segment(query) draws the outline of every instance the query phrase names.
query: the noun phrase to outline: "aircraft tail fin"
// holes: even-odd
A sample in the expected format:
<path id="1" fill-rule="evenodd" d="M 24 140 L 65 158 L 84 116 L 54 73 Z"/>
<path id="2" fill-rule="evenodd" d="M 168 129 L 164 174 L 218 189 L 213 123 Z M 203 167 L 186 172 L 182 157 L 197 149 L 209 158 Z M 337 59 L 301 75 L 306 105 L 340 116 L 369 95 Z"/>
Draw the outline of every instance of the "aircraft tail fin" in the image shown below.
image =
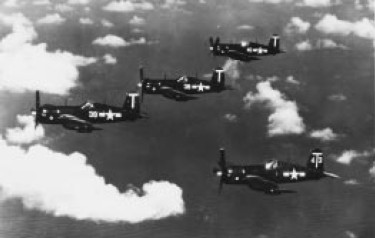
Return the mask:
<path id="1" fill-rule="evenodd" d="M 309 158 L 307 162 L 307 168 L 323 172 L 324 170 L 324 159 L 322 150 L 318 149 L 315 149 L 311 151 Z"/>
<path id="2" fill-rule="evenodd" d="M 278 35 L 274 34 L 270 39 L 269 42 L 269 46 L 268 44 L 271 53 L 279 53 L 280 51 L 280 37 Z"/>
<path id="3" fill-rule="evenodd" d="M 216 52 L 220 43 L 220 38 L 218 37 L 216 37 L 215 41 L 213 37 L 210 37 L 209 39 L 210 51 L 214 53 Z"/>
<path id="4" fill-rule="evenodd" d="M 123 110 L 124 109 L 135 115 L 139 115 L 140 113 L 140 94 L 138 93 L 127 93 L 126 96 L 125 101 L 123 106 Z"/>
<path id="5" fill-rule="evenodd" d="M 143 89 L 144 91 L 144 71 L 143 66 L 140 66 L 139 71 L 139 79 L 140 81 L 138 85 L 139 89 L 140 99 L 141 102 L 143 102 L 144 93 Z"/>
<path id="6" fill-rule="evenodd" d="M 213 71 L 212 75 L 211 82 L 212 87 L 219 89 L 221 89 L 225 87 L 225 74 L 223 68 L 219 67 L 218 67 Z"/>

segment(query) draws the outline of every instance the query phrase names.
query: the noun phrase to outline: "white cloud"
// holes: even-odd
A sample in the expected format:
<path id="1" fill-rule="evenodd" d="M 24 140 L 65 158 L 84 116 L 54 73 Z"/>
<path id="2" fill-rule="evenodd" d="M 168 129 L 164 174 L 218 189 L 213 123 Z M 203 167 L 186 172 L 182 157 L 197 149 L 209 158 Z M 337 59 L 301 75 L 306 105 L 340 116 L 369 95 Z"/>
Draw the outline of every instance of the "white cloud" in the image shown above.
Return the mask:
<path id="1" fill-rule="evenodd" d="M 35 127 L 35 121 L 33 116 L 31 115 L 17 115 L 17 120 L 21 127 L 11 128 L 6 130 L 6 136 L 5 134 L 6 139 L 9 143 L 18 144 L 29 144 L 39 140 L 43 138 L 45 133 L 43 128 L 42 125 L 37 125 L 39 126 Z"/>
<path id="2" fill-rule="evenodd" d="M 225 75 L 230 79 L 234 81 L 238 80 L 240 78 L 239 61 L 230 59 L 227 59 L 224 64 L 223 67 L 224 72 L 225 70 Z"/>
<path id="3" fill-rule="evenodd" d="M 318 48 L 323 48 L 330 49 L 337 48 L 346 49 L 348 48 L 344 46 L 344 45 L 336 43 L 336 42 L 330 39 L 318 39 L 316 44 Z"/>
<path id="4" fill-rule="evenodd" d="M 273 4 L 286 3 L 290 3 L 294 1 L 295 0 L 249 0 L 249 2 L 260 3 L 268 3 Z"/>
<path id="5" fill-rule="evenodd" d="M 286 32 L 290 34 L 295 33 L 303 34 L 307 32 L 309 29 L 311 25 L 309 22 L 305 21 L 298 17 L 292 17 L 287 25 L 285 29 Z"/>
<path id="6" fill-rule="evenodd" d="M 375 39 L 375 26 L 374 21 L 367 18 L 362 18 L 362 20 L 355 22 L 351 22 L 343 20 L 339 20 L 335 15 L 327 14 L 314 26 L 317 30 L 327 34 L 333 34 L 346 36 L 350 34 L 353 34 L 359 37 L 370 39 Z"/>
<path id="7" fill-rule="evenodd" d="M 357 238 L 357 235 L 351 231 L 346 231 L 345 233 L 348 238 Z"/>
<path id="8" fill-rule="evenodd" d="M 237 26 L 236 29 L 238 30 L 242 30 L 247 31 L 248 30 L 252 30 L 255 28 L 253 26 L 249 25 L 239 25 L 241 26 Z"/>
<path id="9" fill-rule="evenodd" d="M 343 101 L 347 99 L 347 97 L 345 95 L 341 94 L 332 94 L 334 95 L 330 95 L 328 98 L 329 100 L 334 101 Z"/>
<path id="10" fill-rule="evenodd" d="M 115 12 L 131 12 L 139 10 L 144 10 L 144 11 L 148 10 L 152 10 L 154 9 L 154 5 L 152 3 L 145 1 L 135 2 L 128 0 L 117 0 L 109 3 L 105 6 L 104 5 L 103 10 Z"/>
<path id="11" fill-rule="evenodd" d="M 51 5 L 51 4 L 50 0 L 34 0 L 33 2 L 33 6 L 34 5 L 42 6 Z"/>
<path id="12" fill-rule="evenodd" d="M 344 184 L 349 185 L 359 185 L 360 184 L 358 180 L 354 179 L 351 179 L 344 181 Z"/>
<path id="13" fill-rule="evenodd" d="M 67 4 L 56 4 L 55 6 L 55 10 L 61 12 L 69 12 L 74 10 L 75 9 L 71 6 Z"/>
<path id="14" fill-rule="evenodd" d="M 104 27 L 109 27 L 109 28 L 114 26 L 115 25 L 111 22 L 105 19 L 103 19 L 102 18 L 101 23 Z"/>
<path id="15" fill-rule="evenodd" d="M 97 59 L 75 55 L 69 52 L 58 50 L 54 52 L 47 51 L 47 46 L 44 42 L 36 45 L 31 43 L 37 36 L 35 31 L 31 22 L 21 14 L 15 14 L 8 16 L 0 15 L 0 23 L 11 26 L 13 31 L 0 40 L 0 90 L 7 90 L 17 92 L 22 92 L 28 90 L 34 91 L 38 89 L 47 93 L 66 94 L 72 88 L 76 86 L 79 74 L 77 66 L 85 66 L 94 63 Z"/>
<path id="16" fill-rule="evenodd" d="M 164 4 L 162 4 L 161 8 L 172 9 L 178 9 L 183 6 L 187 4 L 186 3 L 184 0 L 165 0 Z"/>
<path id="17" fill-rule="evenodd" d="M 299 85 L 301 83 L 299 81 L 295 80 L 293 76 L 289 75 L 291 76 L 289 76 L 286 78 L 286 82 L 293 84 Z"/>
<path id="18" fill-rule="evenodd" d="M 129 24 L 134 25 L 138 25 L 136 26 L 143 25 L 145 24 L 145 19 L 137 16 L 135 14 L 133 17 L 129 22 Z"/>
<path id="19" fill-rule="evenodd" d="M 19 0 L 6 0 L 3 4 L 3 6 L 10 8 L 15 8 L 20 7 L 21 3 L 20 4 Z"/>
<path id="20" fill-rule="evenodd" d="M 309 40 L 304 41 L 300 42 L 295 45 L 296 49 L 300 51 L 305 51 L 312 50 L 313 47 L 312 46 Z"/>
<path id="21" fill-rule="evenodd" d="M 302 1 L 297 4 L 297 5 L 301 6 L 312 7 L 328 7 L 334 4 L 334 1 L 330 0 L 302 0 Z"/>
<path id="22" fill-rule="evenodd" d="M 339 135 L 333 132 L 331 128 L 326 128 L 324 129 L 318 130 L 314 130 L 310 132 L 309 136 L 312 138 L 318 139 L 322 141 L 332 141 L 338 139 Z"/>
<path id="23" fill-rule="evenodd" d="M 127 45 L 125 40 L 118 36 L 110 34 L 109 34 L 104 37 L 102 37 L 98 38 L 93 41 L 93 44 L 104 46 L 115 47 L 123 47 Z"/>
<path id="24" fill-rule="evenodd" d="M 67 20 L 57 13 L 53 13 L 55 14 L 49 14 L 44 17 L 37 20 L 37 23 L 42 24 L 60 24 L 66 21 Z"/>
<path id="25" fill-rule="evenodd" d="M 130 189 L 122 193 L 113 184 L 107 184 L 104 178 L 96 174 L 95 168 L 88 164 L 85 155 L 78 152 L 67 155 L 50 149 L 41 145 L 33 145 L 27 149 L 17 146 L 10 146 L 0 135 L 0 184 L 3 199 L 19 198 L 27 209 L 36 209 L 57 216 L 66 216 L 80 220 L 84 219 L 97 221 L 138 223 L 147 220 L 156 220 L 171 216 L 183 215 L 185 209 L 182 194 L 182 189 L 176 185 L 167 181 L 151 181 L 143 185 L 141 189 Z"/>
<path id="26" fill-rule="evenodd" d="M 103 57 L 104 62 L 107 64 L 115 64 L 117 63 L 117 59 L 111 55 L 109 54 L 105 54 Z"/>
<path id="27" fill-rule="evenodd" d="M 352 150 L 348 150 L 344 151 L 341 155 L 336 158 L 336 162 L 343 164 L 349 165 L 354 159 L 365 158 L 371 156 L 375 154 L 375 149 L 373 150 L 365 151 L 359 152 L 361 151 Z M 374 167 L 374 171 L 375 173 L 375 169 Z"/>
<path id="28" fill-rule="evenodd" d="M 142 37 L 138 39 L 131 39 L 128 41 L 126 41 L 120 37 L 113 35 L 110 34 L 103 37 L 98 38 L 93 41 L 93 44 L 103 46 L 114 47 L 114 48 L 131 46 L 134 45 L 148 44 L 152 44 L 154 42 L 147 42 L 146 38 Z"/>
<path id="29" fill-rule="evenodd" d="M 224 115 L 224 119 L 225 119 L 230 122 L 237 122 L 238 117 L 237 116 L 237 115 L 229 113 L 228 113 Z"/>
<path id="30" fill-rule="evenodd" d="M 91 0 L 68 0 L 68 2 L 66 3 L 73 5 L 85 5 L 89 4 Z"/>
<path id="31" fill-rule="evenodd" d="M 88 25 L 92 25 L 94 22 L 89 18 L 80 18 L 79 21 L 81 24 Z"/>
<path id="32" fill-rule="evenodd" d="M 248 92 L 244 99 L 245 104 L 245 108 L 249 109 L 254 103 L 264 103 L 272 112 L 268 119 L 268 132 L 269 136 L 272 136 L 288 134 L 302 134 L 305 130 L 305 126 L 302 119 L 298 113 L 298 108 L 296 102 L 292 101 L 288 101 L 285 97 L 281 92 L 277 90 L 272 88 L 269 80 L 264 82 L 259 82 L 256 87 L 258 91 L 257 93 Z"/>

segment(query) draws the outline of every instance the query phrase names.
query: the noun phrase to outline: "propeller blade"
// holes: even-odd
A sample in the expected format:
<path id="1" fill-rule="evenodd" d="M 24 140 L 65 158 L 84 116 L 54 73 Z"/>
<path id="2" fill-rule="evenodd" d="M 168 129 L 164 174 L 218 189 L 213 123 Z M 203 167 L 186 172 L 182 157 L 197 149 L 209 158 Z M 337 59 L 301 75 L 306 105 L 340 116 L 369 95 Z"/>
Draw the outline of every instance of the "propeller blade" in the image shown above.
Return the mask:
<path id="1" fill-rule="evenodd" d="M 40 104 L 40 93 L 38 89 L 36 92 L 35 104 L 36 102 L 35 106 L 36 110 L 35 108 L 35 127 L 36 129 L 39 124 L 39 120 Z"/>
<path id="2" fill-rule="evenodd" d="M 219 187 L 218 191 L 219 195 L 221 194 L 223 187 L 224 181 L 223 183 L 223 178 L 221 178 L 219 183 Z"/>

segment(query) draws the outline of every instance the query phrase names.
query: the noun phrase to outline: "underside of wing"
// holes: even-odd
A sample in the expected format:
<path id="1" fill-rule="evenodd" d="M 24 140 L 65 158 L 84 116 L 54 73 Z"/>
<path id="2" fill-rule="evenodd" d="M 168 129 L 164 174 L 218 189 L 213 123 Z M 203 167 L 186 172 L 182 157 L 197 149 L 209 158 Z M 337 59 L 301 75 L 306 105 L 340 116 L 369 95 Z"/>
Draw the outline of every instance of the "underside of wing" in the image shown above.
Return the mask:
<path id="1" fill-rule="evenodd" d="M 195 99 L 198 97 L 194 97 L 184 93 L 178 90 L 174 89 L 170 87 L 161 87 L 162 93 L 162 95 L 168 98 L 178 101 L 186 101 Z"/>
<path id="2" fill-rule="evenodd" d="M 281 194 L 282 193 L 293 193 L 296 191 L 289 190 L 285 190 L 279 189 L 279 187 L 276 182 L 271 181 L 259 176 L 253 175 L 247 175 L 246 178 L 248 185 L 250 188 L 258 191 L 262 191 L 268 194 L 277 195 Z"/>
<path id="3" fill-rule="evenodd" d="M 94 130 L 102 130 L 99 128 L 94 127 L 91 123 L 85 120 L 79 118 L 73 115 L 67 114 L 63 114 L 61 115 L 60 116 L 60 120 L 62 120 L 63 124 L 62 122 L 63 127 L 70 130 L 74 130 L 81 133 L 89 133 L 93 131 Z"/>
<path id="4" fill-rule="evenodd" d="M 258 60 L 260 59 L 256 57 L 249 54 L 245 52 L 243 52 L 236 50 L 229 50 L 227 51 L 228 53 L 232 58 L 244 61 Z"/>

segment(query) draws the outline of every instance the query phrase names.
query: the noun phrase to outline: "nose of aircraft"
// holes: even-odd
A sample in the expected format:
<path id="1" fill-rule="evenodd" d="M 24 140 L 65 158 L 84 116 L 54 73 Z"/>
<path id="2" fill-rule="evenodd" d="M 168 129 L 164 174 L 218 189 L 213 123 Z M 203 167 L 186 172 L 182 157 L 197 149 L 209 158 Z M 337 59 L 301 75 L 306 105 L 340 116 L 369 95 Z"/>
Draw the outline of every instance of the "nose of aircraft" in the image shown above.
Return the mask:
<path id="1" fill-rule="evenodd" d="M 215 176 L 221 177 L 223 174 L 223 172 L 219 169 L 218 168 L 214 168 L 213 171 L 214 175 L 217 175 Z"/>

